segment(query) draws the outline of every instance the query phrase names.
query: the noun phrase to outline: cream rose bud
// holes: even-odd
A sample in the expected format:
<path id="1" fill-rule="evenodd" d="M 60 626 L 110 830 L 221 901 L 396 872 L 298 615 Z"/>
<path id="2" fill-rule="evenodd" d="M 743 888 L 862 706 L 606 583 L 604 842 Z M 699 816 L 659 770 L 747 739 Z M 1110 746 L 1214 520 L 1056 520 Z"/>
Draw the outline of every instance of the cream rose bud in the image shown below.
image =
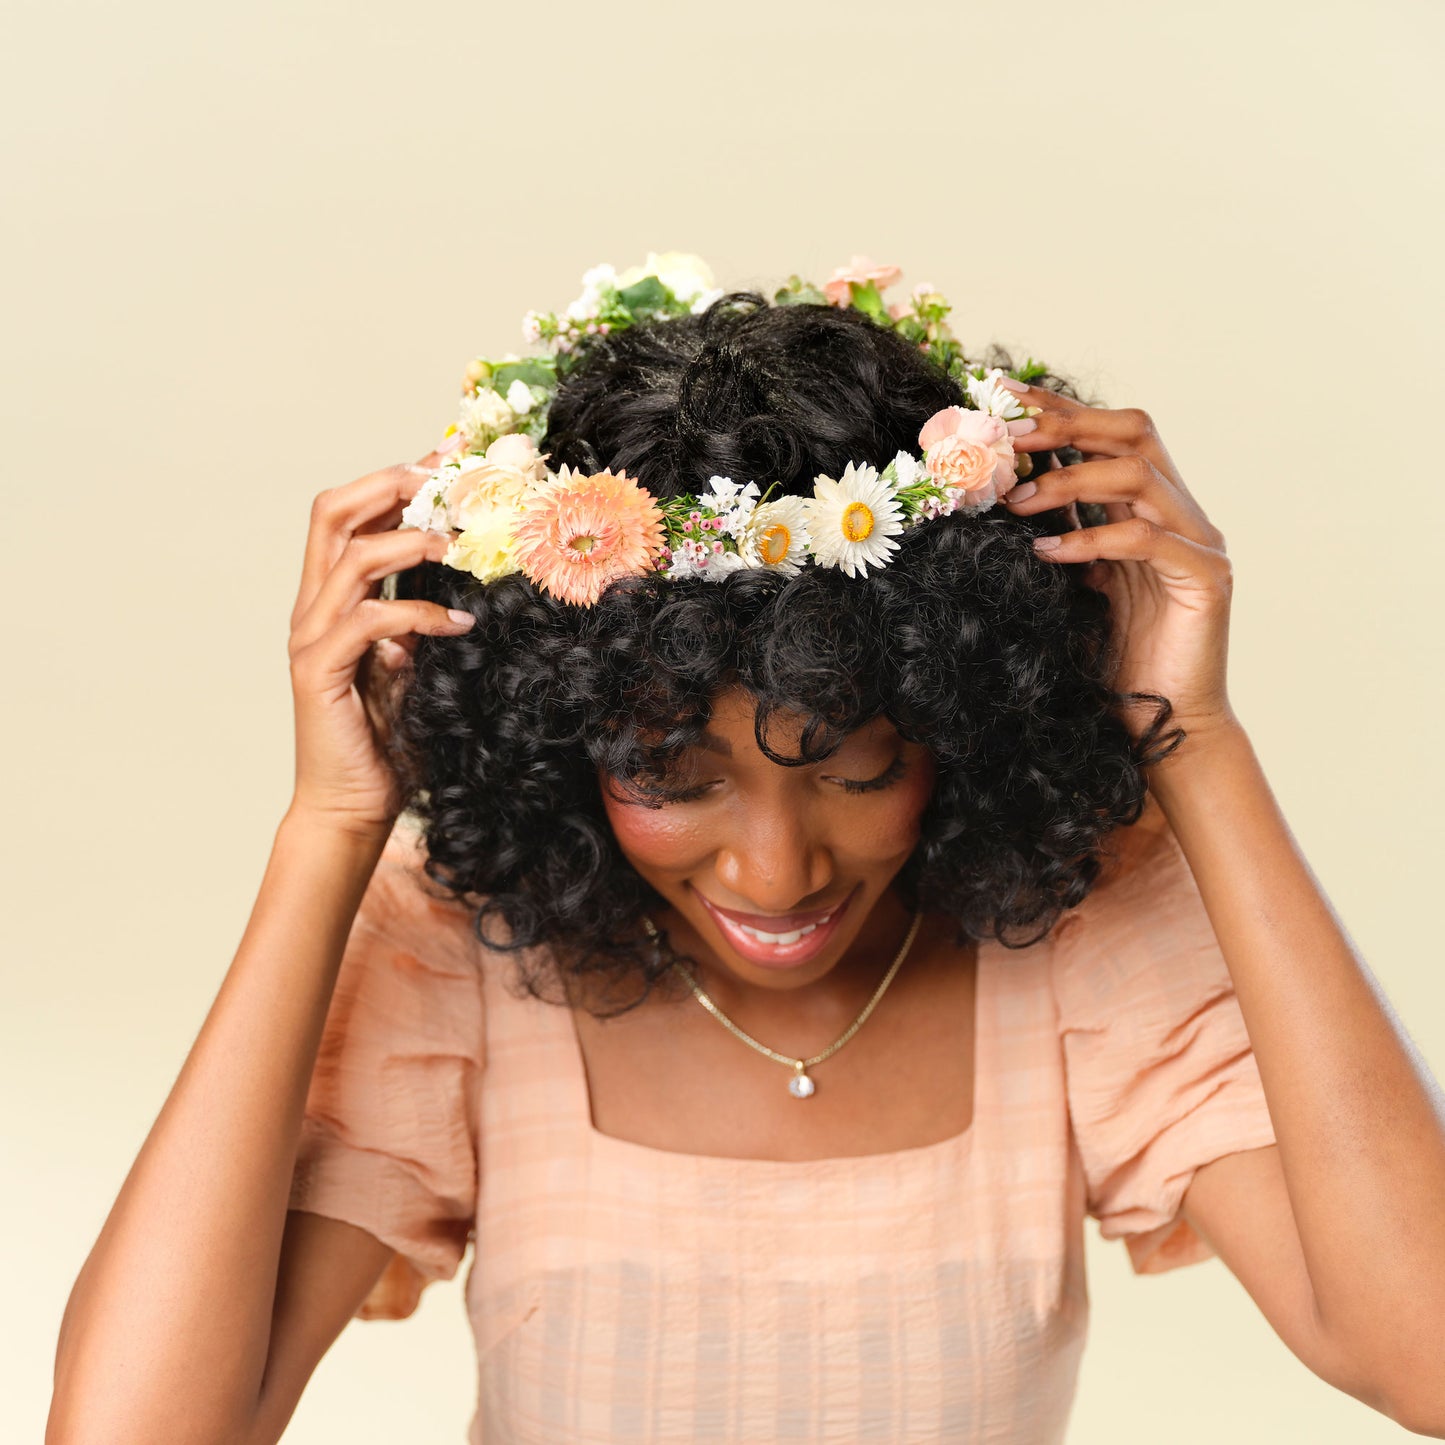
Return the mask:
<path id="1" fill-rule="evenodd" d="M 504 398 L 490 388 L 486 388 L 464 401 L 459 420 L 459 429 L 470 447 L 485 447 L 500 434 L 511 431 L 515 425 L 515 414 Z"/>
<path id="2" fill-rule="evenodd" d="M 487 463 L 519 471 L 528 481 L 542 481 L 545 477 L 545 463 L 531 437 L 521 433 L 510 433 L 496 439 L 487 449 L 485 459 Z"/>

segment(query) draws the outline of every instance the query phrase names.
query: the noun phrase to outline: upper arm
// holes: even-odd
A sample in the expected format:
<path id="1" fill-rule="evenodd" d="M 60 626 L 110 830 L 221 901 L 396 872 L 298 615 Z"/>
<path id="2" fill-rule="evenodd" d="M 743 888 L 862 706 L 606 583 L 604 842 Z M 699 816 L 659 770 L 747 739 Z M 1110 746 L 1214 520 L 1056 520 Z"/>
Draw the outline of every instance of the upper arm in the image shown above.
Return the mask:
<path id="1" fill-rule="evenodd" d="M 317 1365 L 385 1273 L 396 1252 L 368 1232 L 352 1224 L 294 1208 L 287 1212 L 280 1258 L 268 1356 L 248 1445 L 273 1445 L 283 1433 Z"/>
<path id="2" fill-rule="evenodd" d="M 1180 1213 L 1234 1274 L 1287 1347 L 1317 1376 L 1375 1409 L 1390 1413 L 1374 1382 L 1361 1377 L 1356 1362 L 1324 1333 L 1286 1185 L 1277 1144 L 1227 1154 L 1198 1168 L 1182 1200 Z"/>

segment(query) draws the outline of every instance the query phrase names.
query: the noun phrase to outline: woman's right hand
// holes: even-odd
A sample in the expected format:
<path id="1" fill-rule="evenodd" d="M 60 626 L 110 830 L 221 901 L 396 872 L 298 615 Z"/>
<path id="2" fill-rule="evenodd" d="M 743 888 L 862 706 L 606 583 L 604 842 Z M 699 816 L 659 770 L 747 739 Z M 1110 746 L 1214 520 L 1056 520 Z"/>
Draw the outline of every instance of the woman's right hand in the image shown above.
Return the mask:
<path id="1" fill-rule="evenodd" d="M 428 560 L 439 562 L 450 540 L 446 535 L 415 529 L 397 530 L 403 507 L 442 458 L 434 451 L 415 465 L 395 465 L 317 495 L 312 506 L 301 583 L 292 617 L 288 648 L 295 710 L 296 778 L 291 812 L 373 838 L 388 834 L 402 807 L 396 776 L 386 758 L 386 701 L 398 672 L 407 667 L 419 633 L 456 637 L 473 626 L 474 618 L 422 600 L 384 600 L 379 595 L 383 578 Z"/>

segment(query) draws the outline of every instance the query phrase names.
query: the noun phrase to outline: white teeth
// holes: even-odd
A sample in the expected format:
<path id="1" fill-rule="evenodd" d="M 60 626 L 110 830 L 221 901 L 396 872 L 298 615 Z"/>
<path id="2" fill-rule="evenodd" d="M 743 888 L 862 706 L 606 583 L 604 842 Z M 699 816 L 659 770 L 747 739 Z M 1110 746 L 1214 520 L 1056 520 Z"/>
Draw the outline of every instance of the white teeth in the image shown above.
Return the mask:
<path id="1" fill-rule="evenodd" d="M 750 926 L 739 923 L 735 924 L 738 929 L 753 938 L 766 944 L 786 946 L 795 943 L 829 921 L 833 917 L 831 913 L 820 920 L 819 923 L 806 926 L 800 929 L 778 934 L 768 933 Z"/>

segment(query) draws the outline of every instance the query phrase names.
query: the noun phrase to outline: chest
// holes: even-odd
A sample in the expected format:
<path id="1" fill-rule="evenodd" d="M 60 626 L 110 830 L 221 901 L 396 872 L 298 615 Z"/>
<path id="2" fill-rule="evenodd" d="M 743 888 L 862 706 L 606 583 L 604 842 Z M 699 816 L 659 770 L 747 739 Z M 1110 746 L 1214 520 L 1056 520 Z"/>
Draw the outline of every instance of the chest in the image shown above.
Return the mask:
<path id="1" fill-rule="evenodd" d="M 743 1159 L 800 1161 L 886 1153 L 940 1143 L 970 1129 L 974 1113 L 977 992 L 976 952 L 953 949 L 910 977 L 899 976 L 861 1028 L 830 1057 L 808 1067 L 816 1092 L 800 1100 L 787 1087 L 794 1071 L 737 1038 L 692 995 L 647 1005 L 612 1019 L 600 1019 L 581 1009 L 569 1010 L 585 1077 L 592 1128 L 606 1136 L 672 1152 Z M 790 1057 L 812 1058 L 832 1045 L 857 1015 L 796 1021 L 782 1036 L 763 1022 L 745 1028 L 758 1042 Z"/>

